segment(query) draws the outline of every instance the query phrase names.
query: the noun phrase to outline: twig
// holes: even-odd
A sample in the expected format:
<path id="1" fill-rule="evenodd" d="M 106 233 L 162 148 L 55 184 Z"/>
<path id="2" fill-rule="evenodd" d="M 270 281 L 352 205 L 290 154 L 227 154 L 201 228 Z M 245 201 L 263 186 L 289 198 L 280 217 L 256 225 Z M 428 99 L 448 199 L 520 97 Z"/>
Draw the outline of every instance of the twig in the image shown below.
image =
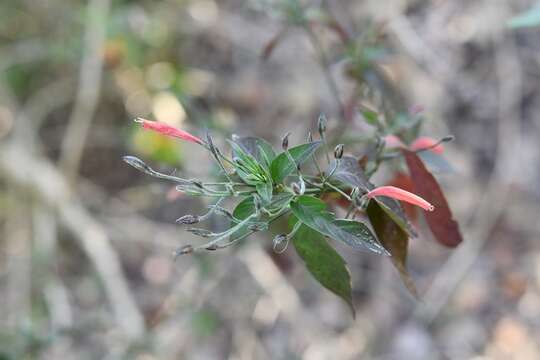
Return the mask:
<path id="1" fill-rule="evenodd" d="M 110 0 L 90 0 L 87 9 L 87 21 L 85 33 L 85 49 L 79 73 L 79 85 L 73 111 L 71 115 L 62 145 L 62 152 L 60 158 L 60 167 L 71 183 L 76 178 L 87 136 L 99 100 L 103 63 L 103 46 L 106 39 L 106 27 L 110 4 Z"/>

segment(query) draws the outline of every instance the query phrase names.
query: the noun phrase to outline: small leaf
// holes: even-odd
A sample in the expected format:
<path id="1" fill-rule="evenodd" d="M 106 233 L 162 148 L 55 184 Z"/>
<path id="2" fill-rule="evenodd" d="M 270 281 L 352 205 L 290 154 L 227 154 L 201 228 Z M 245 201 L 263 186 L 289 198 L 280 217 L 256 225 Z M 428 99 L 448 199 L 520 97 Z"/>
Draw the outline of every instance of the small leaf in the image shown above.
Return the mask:
<path id="1" fill-rule="evenodd" d="M 260 54 L 261 59 L 265 61 L 268 60 L 279 42 L 284 36 L 286 34 L 287 28 L 282 28 L 279 32 L 274 35 L 266 44 Z"/>
<path id="2" fill-rule="evenodd" d="M 249 196 L 243 200 L 239 203 L 238 203 L 233 212 L 234 218 L 240 220 L 244 220 L 255 212 L 255 206 L 253 201 L 253 197 Z M 241 237 L 249 232 L 248 225 L 246 225 L 234 233 L 234 238 Z M 234 226 L 237 224 L 233 221 L 230 226 Z"/>
<path id="3" fill-rule="evenodd" d="M 241 137 L 235 140 L 235 141 L 245 152 L 249 154 L 258 161 L 265 164 L 268 168 L 276 156 L 275 152 L 273 148 L 268 142 L 263 139 L 255 137 Z"/>
<path id="4" fill-rule="evenodd" d="M 412 279 L 407 270 L 406 266 L 408 246 L 408 236 L 406 232 L 393 221 L 393 220 L 383 209 L 377 202 L 370 201 L 367 210 L 368 217 L 380 242 L 388 250 L 391 255 L 391 260 L 394 266 L 398 271 L 403 282 L 412 295 L 418 298 L 418 293 Z"/>
<path id="5" fill-rule="evenodd" d="M 343 156 L 339 161 L 337 168 L 332 176 L 332 180 L 337 180 L 353 188 L 356 187 L 366 192 L 370 190 L 374 187 L 366 178 L 364 172 L 360 166 L 358 161 L 359 160 L 351 156 Z M 335 165 L 336 160 L 334 160 L 330 166 L 331 169 L 333 169 Z"/>
<path id="6" fill-rule="evenodd" d="M 337 220 L 333 214 L 327 211 L 325 203 L 321 200 L 311 196 L 304 195 L 298 197 L 291 202 L 290 206 L 293 213 L 298 219 L 311 228 L 333 239 L 344 243 L 357 250 L 367 250 L 379 254 L 387 254 L 386 250 L 379 244 L 369 228 L 363 223 L 351 220 Z"/>
<path id="7" fill-rule="evenodd" d="M 449 247 L 454 247 L 463 241 L 457 222 L 453 219 L 452 214 L 445 197 L 437 181 L 431 173 L 427 170 L 422 161 L 416 153 L 406 150 L 402 150 L 413 182 L 415 193 L 422 197 L 435 206 L 435 211 L 423 213 L 427 222 L 436 239 L 442 244 Z"/>
<path id="8" fill-rule="evenodd" d="M 352 302 L 351 276 L 344 259 L 332 248 L 321 234 L 303 224 L 300 227 L 292 239 L 293 244 L 298 254 L 305 263 L 308 270 L 317 281 L 323 286 L 344 300 L 350 308 L 354 317 L 355 311 Z M 292 216 L 290 225 L 294 225 L 298 220 Z"/>
<path id="9" fill-rule="evenodd" d="M 276 184 L 280 183 L 295 170 L 296 165 L 290 161 L 286 153 L 283 152 L 276 157 L 272 162 L 270 168 L 270 172 L 274 181 Z M 301 165 L 312 156 L 322 143 L 321 141 L 317 141 L 304 144 L 289 149 L 289 152 L 297 165 Z"/>
<path id="10" fill-rule="evenodd" d="M 265 204 L 269 203 L 272 199 L 272 195 L 273 189 L 272 183 L 267 182 L 265 183 L 261 183 L 256 185 L 256 188 L 257 192 L 261 197 L 263 199 L 263 203 Z"/>

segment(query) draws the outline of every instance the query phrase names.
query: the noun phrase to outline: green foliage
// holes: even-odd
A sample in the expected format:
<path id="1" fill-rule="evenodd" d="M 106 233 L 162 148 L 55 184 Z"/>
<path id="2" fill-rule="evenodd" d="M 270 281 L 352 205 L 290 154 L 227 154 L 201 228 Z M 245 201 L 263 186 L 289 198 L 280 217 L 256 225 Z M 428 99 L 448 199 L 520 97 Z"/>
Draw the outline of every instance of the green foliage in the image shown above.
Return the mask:
<path id="1" fill-rule="evenodd" d="M 293 164 L 285 152 L 278 155 L 271 163 L 270 170 L 273 179 L 275 183 L 281 182 L 290 174 L 295 171 L 296 165 L 301 165 L 311 157 L 312 157 L 317 149 L 322 145 L 321 140 L 309 143 L 300 145 L 287 150 L 296 164 Z"/>
<path id="2" fill-rule="evenodd" d="M 340 241 L 356 250 L 367 250 L 379 254 L 384 254 L 386 251 L 377 241 L 375 237 L 370 230 L 365 224 L 356 221 L 343 219 L 339 220 L 335 218 L 334 214 L 327 211 L 326 205 L 322 200 L 311 196 L 303 195 L 298 197 L 290 204 L 293 214 L 304 224 L 320 233 L 336 240 Z"/>
<path id="3" fill-rule="evenodd" d="M 354 315 L 354 308 L 352 302 L 351 275 L 345 261 L 328 243 L 324 237 L 317 231 L 312 229 L 306 225 L 302 224 L 293 237 L 292 241 L 296 251 L 305 263 L 308 270 L 319 283 L 332 292 L 344 300 L 349 306 Z M 295 225 L 298 219 L 291 217 L 291 225 Z"/>

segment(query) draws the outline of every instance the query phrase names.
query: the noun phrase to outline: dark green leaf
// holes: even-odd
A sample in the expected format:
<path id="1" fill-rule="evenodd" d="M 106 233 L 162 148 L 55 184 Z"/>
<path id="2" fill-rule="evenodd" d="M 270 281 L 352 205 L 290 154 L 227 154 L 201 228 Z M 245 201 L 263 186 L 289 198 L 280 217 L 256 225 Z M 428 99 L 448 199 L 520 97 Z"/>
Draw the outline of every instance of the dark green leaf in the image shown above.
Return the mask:
<path id="1" fill-rule="evenodd" d="M 352 188 L 357 187 L 366 192 L 372 189 L 373 185 L 369 183 L 367 179 L 364 174 L 364 172 L 360 166 L 357 159 L 351 156 L 343 156 L 339 161 L 337 168 L 332 176 L 332 180 L 337 180 Z M 331 169 L 333 169 L 335 165 L 336 160 L 334 160 L 330 166 Z"/>
<path id="2" fill-rule="evenodd" d="M 296 165 L 291 162 L 285 153 L 280 153 L 272 162 L 270 168 L 270 172 L 274 181 L 276 184 L 280 183 L 295 170 Z M 308 143 L 291 148 L 289 152 L 297 165 L 300 165 L 311 157 L 322 143 L 321 141 L 316 141 L 314 142 Z"/>
<path id="3" fill-rule="evenodd" d="M 332 292 L 344 300 L 349 306 L 354 315 L 355 311 L 352 303 L 351 286 L 351 277 L 345 261 L 328 243 L 324 237 L 318 232 L 302 224 L 292 239 L 294 246 L 298 254 L 305 263 L 308 270 L 319 283 Z M 291 220 L 292 226 L 297 220 L 292 216 Z"/>
<path id="4" fill-rule="evenodd" d="M 321 200 L 311 196 L 304 195 L 298 197 L 291 202 L 290 206 L 293 213 L 298 219 L 311 228 L 335 240 L 340 241 L 348 245 L 357 250 L 367 250 L 379 254 L 386 254 L 385 249 L 379 244 L 369 228 L 363 223 L 351 220 L 337 220 L 333 214 L 327 211 L 326 204 Z"/>
<path id="5" fill-rule="evenodd" d="M 419 297 L 413 281 L 407 270 L 406 266 L 408 246 L 408 234 L 399 226 L 392 219 L 377 202 L 370 201 L 367 209 L 367 213 L 370 221 L 380 242 L 391 255 L 391 260 L 394 266 L 398 271 L 403 282 L 412 295 Z"/>

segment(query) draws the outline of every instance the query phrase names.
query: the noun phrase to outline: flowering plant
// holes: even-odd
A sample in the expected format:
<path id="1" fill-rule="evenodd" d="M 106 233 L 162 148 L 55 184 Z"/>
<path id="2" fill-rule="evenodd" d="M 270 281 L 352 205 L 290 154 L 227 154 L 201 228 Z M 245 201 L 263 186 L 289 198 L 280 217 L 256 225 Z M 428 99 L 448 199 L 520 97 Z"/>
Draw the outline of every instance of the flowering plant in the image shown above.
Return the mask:
<path id="1" fill-rule="evenodd" d="M 432 183 L 422 187 L 421 196 L 395 186 L 376 187 L 369 181 L 381 162 L 403 156 L 408 164 L 413 178 L 421 184 L 426 182 L 426 170 L 417 154 L 426 151 L 441 151 L 441 143 L 448 140 L 434 141 L 423 138 L 408 146 L 399 141 L 390 142 L 391 147 L 386 147 L 384 139 L 380 139 L 374 152 L 360 158 L 344 154 L 344 144 L 335 146 L 331 160 L 326 139 L 326 118 L 322 115 L 318 121 L 319 139 L 315 140 L 310 134 L 306 143 L 289 147 L 289 133 L 283 137 L 279 154 L 266 140 L 255 137 L 234 137 L 228 141 L 232 152 L 229 156 L 216 147 L 210 134 L 203 140 L 189 133 L 158 122 L 136 119 L 144 128 L 200 145 L 205 148 L 221 170 L 222 180 L 217 182 L 206 182 L 186 179 L 157 172 L 136 157 L 124 156 L 124 162 L 149 175 L 174 182 L 178 191 L 194 196 L 203 196 L 217 199 L 204 215 L 183 215 L 176 222 L 187 225 L 199 224 L 213 215 L 227 217 L 231 226 L 223 232 L 217 232 L 197 227 L 188 227 L 187 231 L 209 240 L 200 245 L 184 245 L 175 251 L 174 256 L 196 252 L 227 248 L 256 232 L 268 230 L 270 224 L 283 217 L 289 217 L 290 232 L 274 235 L 273 250 L 281 254 L 291 242 L 309 270 L 321 284 L 345 300 L 354 312 L 352 305 L 350 275 L 345 262 L 325 238 L 329 238 L 342 243 L 353 249 L 390 257 L 408 288 L 416 295 L 416 290 L 406 270 L 405 262 L 408 238 L 417 234 L 405 214 L 400 203 L 415 205 L 436 216 L 434 221 L 428 221 L 435 235 L 439 232 L 437 228 L 449 222 L 455 226 L 439 187 L 434 188 Z M 347 208 L 345 216 L 340 218 L 328 210 L 329 199 L 337 196 Z M 462 240 L 458 237 L 448 238 L 449 233 L 442 233 L 440 241 L 449 246 L 455 246 Z M 221 206 L 226 198 L 240 199 L 232 212 Z M 321 166 L 318 151 L 324 151 L 326 155 L 326 166 Z M 392 147 L 400 149 L 396 152 Z"/>

